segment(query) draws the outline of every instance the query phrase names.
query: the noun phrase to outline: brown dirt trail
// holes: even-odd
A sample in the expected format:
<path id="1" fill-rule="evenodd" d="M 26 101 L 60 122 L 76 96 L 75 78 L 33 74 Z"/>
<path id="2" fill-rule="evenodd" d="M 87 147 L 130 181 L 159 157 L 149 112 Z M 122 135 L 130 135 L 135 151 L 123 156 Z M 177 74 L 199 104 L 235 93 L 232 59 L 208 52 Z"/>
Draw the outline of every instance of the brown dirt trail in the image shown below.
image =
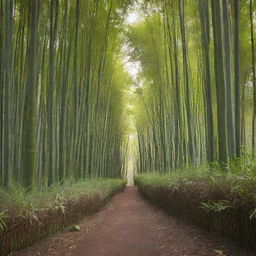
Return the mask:
<path id="1" fill-rule="evenodd" d="M 81 231 L 73 233 L 66 231 L 59 232 L 58 234 L 20 252 L 12 255 L 27 256 L 104 256 L 207 256 L 252 256 L 256 254 L 237 247 L 230 242 L 207 233 L 167 215 L 166 213 L 152 206 L 141 197 L 136 187 L 127 187 L 124 192 L 114 196 L 111 201 L 102 211 L 80 222 Z"/>

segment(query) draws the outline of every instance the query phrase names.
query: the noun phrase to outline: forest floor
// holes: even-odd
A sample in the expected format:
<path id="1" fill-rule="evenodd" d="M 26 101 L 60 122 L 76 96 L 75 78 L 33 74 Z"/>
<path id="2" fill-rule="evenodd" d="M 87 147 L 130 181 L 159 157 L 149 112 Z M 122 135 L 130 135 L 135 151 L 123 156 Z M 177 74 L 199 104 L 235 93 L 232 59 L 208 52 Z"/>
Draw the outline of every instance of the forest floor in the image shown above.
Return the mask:
<path id="1" fill-rule="evenodd" d="M 151 205 L 141 197 L 136 187 L 128 187 L 121 193 L 115 195 L 105 208 L 96 214 L 83 220 L 79 224 L 81 231 L 76 232 L 62 231 L 53 236 L 42 241 L 33 246 L 12 255 L 27 256 L 98 256 L 165 256 L 169 255 L 174 256 L 253 256 L 256 252 L 250 252 L 244 249 L 238 247 L 231 242 L 222 238 L 207 233 L 193 226 L 186 224 L 175 218 L 169 216 L 164 212 Z"/>

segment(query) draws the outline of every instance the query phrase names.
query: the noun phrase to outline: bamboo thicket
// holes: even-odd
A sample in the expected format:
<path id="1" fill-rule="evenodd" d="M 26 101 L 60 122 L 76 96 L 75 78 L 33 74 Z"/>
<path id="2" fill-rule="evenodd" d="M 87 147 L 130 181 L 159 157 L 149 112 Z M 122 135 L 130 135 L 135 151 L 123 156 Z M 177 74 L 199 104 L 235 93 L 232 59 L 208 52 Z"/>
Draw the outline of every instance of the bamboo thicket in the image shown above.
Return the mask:
<path id="1" fill-rule="evenodd" d="M 94 176 L 120 177 L 124 171 L 124 151 L 126 145 L 125 128 L 122 112 L 123 112 L 122 93 L 128 81 L 119 59 L 121 45 L 119 36 L 129 1 L 111 0 L 112 1 L 52 0 L 18 1 L 0 0 L 0 84 L 1 110 L 0 114 L 1 150 L 1 158 L 0 175 L 1 185 L 7 187 L 16 181 L 31 189 L 35 186 L 45 186 L 71 178 L 78 179 Z M 123 80 L 119 79 L 120 73 L 124 75 Z"/>

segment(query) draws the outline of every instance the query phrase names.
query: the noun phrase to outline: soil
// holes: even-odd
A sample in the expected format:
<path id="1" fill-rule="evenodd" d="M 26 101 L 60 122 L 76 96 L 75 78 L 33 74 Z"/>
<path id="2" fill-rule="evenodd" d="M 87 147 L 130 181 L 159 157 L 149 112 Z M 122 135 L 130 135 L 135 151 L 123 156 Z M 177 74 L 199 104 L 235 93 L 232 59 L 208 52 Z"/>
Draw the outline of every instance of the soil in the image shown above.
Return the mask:
<path id="1" fill-rule="evenodd" d="M 127 187 L 122 193 L 115 195 L 105 208 L 93 216 L 85 219 L 78 224 L 82 230 L 76 232 L 62 231 L 51 237 L 37 244 L 22 251 L 11 254 L 17 256 L 111 256 L 209 256 L 256 256 L 255 252 L 240 248 L 233 243 L 223 238 L 209 234 L 168 215 L 161 210 L 151 205 L 141 197 L 136 187 Z"/>

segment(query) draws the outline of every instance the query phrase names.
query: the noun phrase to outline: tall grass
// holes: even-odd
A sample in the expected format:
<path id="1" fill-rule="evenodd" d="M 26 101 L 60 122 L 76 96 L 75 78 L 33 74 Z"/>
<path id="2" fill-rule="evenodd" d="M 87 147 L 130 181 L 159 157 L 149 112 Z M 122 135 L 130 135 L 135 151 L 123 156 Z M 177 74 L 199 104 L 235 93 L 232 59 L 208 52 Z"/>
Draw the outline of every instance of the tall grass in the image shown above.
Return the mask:
<path id="1" fill-rule="evenodd" d="M 62 185 L 55 185 L 48 189 L 43 189 L 29 193 L 21 187 L 14 186 L 9 190 L 0 190 L 0 255 L 7 255 L 11 252 L 25 247 L 53 233 L 62 228 L 75 223 L 84 216 L 91 214 L 101 208 L 106 202 L 112 194 L 120 190 L 125 186 L 125 181 L 118 179 L 92 179 L 75 183 L 69 181 Z"/>
<path id="2" fill-rule="evenodd" d="M 220 170 L 217 164 L 210 167 L 205 166 L 183 170 L 177 170 L 164 174 L 155 173 L 141 174 L 136 177 L 136 181 L 142 193 L 151 201 L 157 204 L 167 210 L 171 214 L 193 223 L 207 230 L 230 238 L 238 242 L 247 247 L 256 248 L 256 176 L 255 161 L 246 161 L 246 167 L 244 168 L 242 160 L 236 160 L 227 166 L 227 171 Z"/>

